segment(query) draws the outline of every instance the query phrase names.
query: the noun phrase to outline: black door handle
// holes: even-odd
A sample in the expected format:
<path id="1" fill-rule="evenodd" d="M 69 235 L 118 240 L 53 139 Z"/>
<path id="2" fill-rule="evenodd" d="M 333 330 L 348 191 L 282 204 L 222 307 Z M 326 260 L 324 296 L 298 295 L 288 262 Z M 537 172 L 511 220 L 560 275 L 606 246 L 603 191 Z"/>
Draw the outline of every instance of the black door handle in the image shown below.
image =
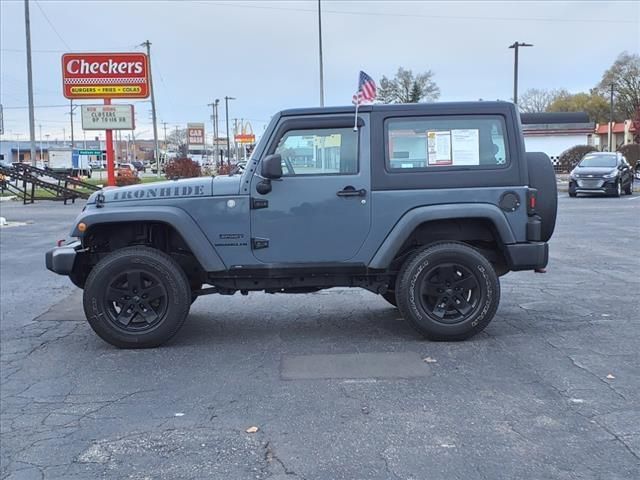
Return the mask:
<path id="1" fill-rule="evenodd" d="M 357 190 L 352 186 L 345 186 L 344 189 L 337 192 L 337 196 L 344 197 L 360 196 L 361 197 L 366 195 L 366 189 L 361 189 Z"/>

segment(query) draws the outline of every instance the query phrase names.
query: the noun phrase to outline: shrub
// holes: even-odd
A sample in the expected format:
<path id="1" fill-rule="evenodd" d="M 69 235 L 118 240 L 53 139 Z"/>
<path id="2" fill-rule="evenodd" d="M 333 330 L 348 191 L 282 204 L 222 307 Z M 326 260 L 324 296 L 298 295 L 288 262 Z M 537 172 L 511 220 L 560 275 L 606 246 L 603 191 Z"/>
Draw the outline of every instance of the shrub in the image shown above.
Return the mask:
<path id="1" fill-rule="evenodd" d="M 165 167 L 165 175 L 168 179 L 197 177 L 201 176 L 201 168 L 199 164 L 191 159 L 185 157 L 172 160 Z"/>
<path id="2" fill-rule="evenodd" d="M 137 184 L 141 182 L 141 180 L 133 170 L 127 169 L 120 169 L 117 171 L 116 182 L 116 186 L 124 186 L 133 185 Z"/>
<path id="3" fill-rule="evenodd" d="M 630 165 L 635 168 L 638 164 L 640 160 L 640 144 L 633 143 L 631 144 L 627 144 L 622 146 L 617 149 L 622 155 L 624 155 Z"/>
<path id="4" fill-rule="evenodd" d="M 598 151 L 595 147 L 588 145 L 577 145 L 570 148 L 561 153 L 559 157 L 559 165 L 560 171 L 566 173 L 571 171 L 587 153 Z"/>
<path id="5" fill-rule="evenodd" d="M 218 166 L 217 170 L 217 174 L 220 175 L 228 175 L 231 171 L 233 168 L 233 166 L 230 166 L 228 163 L 224 162 L 222 164 Z"/>

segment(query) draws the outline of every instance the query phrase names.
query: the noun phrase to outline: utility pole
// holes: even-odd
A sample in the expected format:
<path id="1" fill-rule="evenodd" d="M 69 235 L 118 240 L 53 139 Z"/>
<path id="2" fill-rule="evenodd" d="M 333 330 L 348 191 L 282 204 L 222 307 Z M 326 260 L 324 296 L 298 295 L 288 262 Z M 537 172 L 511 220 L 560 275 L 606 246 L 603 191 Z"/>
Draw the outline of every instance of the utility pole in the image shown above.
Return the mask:
<path id="1" fill-rule="evenodd" d="M 42 140 L 42 125 L 40 124 L 38 125 L 39 129 L 39 134 L 40 152 L 40 160 L 43 161 L 44 161 L 43 155 Z"/>
<path id="2" fill-rule="evenodd" d="M 20 163 L 20 138 L 21 134 L 16 134 L 17 152 L 17 162 Z"/>
<path id="3" fill-rule="evenodd" d="M 238 133 L 238 118 L 233 118 L 234 130 L 234 156 L 236 159 L 236 163 L 239 159 L 239 154 L 238 145 L 236 141 L 235 142 L 235 137 Z"/>
<path id="4" fill-rule="evenodd" d="M 30 145 L 31 165 L 36 166 L 36 152 L 35 129 L 34 104 L 33 95 L 32 65 L 31 50 L 30 24 L 29 7 L 29 0 L 24 0 L 25 12 L 25 24 L 26 44 L 27 66 L 28 94 L 29 113 Z"/>
<path id="5" fill-rule="evenodd" d="M 518 95 L 518 53 L 520 47 L 532 47 L 534 44 L 529 44 L 522 42 L 515 42 L 507 48 L 514 49 L 514 87 L 513 102 L 517 105 Z"/>
<path id="6" fill-rule="evenodd" d="M 608 151 L 611 152 L 613 151 L 613 133 L 614 111 L 614 82 L 610 86 L 610 115 L 608 133 Z"/>
<path id="7" fill-rule="evenodd" d="M 166 154 L 167 146 L 167 122 L 162 122 L 163 126 L 164 134 L 164 148 Z"/>
<path id="8" fill-rule="evenodd" d="M 321 0 L 318 0 L 318 18 L 319 52 L 319 67 L 320 89 L 320 106 L 324 108 L 324 92 L 323 69 L 323 59 L 322 36 L 322 32 L 321 9 Z"/>
<path id="9" fill-rule="evenodd" d="M 227 146 L 227 155 L 228 163 L 229 167 L 231 165 L 230 150 L 230 143 L 229 120 L 229 114 L 228 101 L 231 100 L 235 100 L 235 98 L 233 97 L 225 96 L 225 108 L 226 124 L 227 142 L 226 140 Z"/>
<path id="10" fill-rule="evenodd" d="M 216 154 L 216 137 L 217 139 L 216 132 L 216 121 L 215 117 L 216 113 L 216 106 L 215 102 L 213 102 L 206 105 L 212 108 L 211 122 L 212 120 L 212 154 L 213 160 L 216 160 L 217 155 Z"/>
<path id="11" fill-rule="evenodd" d="M 220 164 L 222 163 L 222 159 L 220 154 L 219 151 L 219 124 L 218 109 L 218 105 L 220 101 L 219 99 L 215 99 L 214 106 L 215 125 L 215 129 L 216 157 L 216 165 L 218 162 L 218 157 L 220 157 Z"/>
<path id="12" fill-rule="evenodd" d="M 148 39 L 141 45 L 146 47 L 147 53 L 148 64 L 149 84 L 151 99 L 152 109 L 153 131 L 154 135 L 154 158 L 156 162 L 157 176 L 160 177 L 159 153 L 157 129 L 156 112 L 155 98 L 152 78 L 151 65 L 151 56 L 150 49 L 151 43 Z"/>

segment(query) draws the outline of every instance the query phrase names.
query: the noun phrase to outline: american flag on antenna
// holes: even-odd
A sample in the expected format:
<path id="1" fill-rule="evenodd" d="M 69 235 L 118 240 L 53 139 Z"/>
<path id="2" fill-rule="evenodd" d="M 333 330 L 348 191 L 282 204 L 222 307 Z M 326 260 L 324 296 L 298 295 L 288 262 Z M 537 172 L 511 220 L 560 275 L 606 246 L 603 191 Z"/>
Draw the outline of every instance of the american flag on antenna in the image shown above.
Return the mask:
<path id="1" fill-rule="evenodd" d="M 352 102 L 355 105 L 359 105 L 368 102 L 372 102 L 376 98 L 377 90 L 375 82 L 371 77 L 361 70 L 359 74 L 358 91 L 353 95 Z"/>

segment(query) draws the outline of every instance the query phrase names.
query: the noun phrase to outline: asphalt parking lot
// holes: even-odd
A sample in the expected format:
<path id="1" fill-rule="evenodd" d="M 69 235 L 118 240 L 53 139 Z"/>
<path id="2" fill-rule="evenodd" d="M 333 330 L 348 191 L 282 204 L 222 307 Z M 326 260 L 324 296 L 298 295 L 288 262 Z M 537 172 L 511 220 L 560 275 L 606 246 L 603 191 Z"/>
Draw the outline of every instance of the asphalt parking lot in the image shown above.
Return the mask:
<path id="1" fill-rule="evenodd" d="M 1 479 L 293 479 L 640 479 L 640 197 L 570 199 L 561 193 L 557 232 L 551 242 L 551 260 L 546 274 L 512 273 L 502 278 L 502 302 L 496 318 L 483 334 L 462 343 L 433 343 L 421 340 L 383 299 L 362 290 L 336 289 L 305 295 L 206 296 L 196 300 L 186 325 L 168 346 L 155 350 L 121 351 L 102 342 L 83 319 L 80 291 L 68 281 L 44 270 L 44 251 L 65 235 L 82 204 L 64 206 L 46 202 L 25 206 L 4 201 L 0 206 L 3 217 L 26 224 L 0 230 L 1 290 L 0 348 L 1 398 Z"/>

